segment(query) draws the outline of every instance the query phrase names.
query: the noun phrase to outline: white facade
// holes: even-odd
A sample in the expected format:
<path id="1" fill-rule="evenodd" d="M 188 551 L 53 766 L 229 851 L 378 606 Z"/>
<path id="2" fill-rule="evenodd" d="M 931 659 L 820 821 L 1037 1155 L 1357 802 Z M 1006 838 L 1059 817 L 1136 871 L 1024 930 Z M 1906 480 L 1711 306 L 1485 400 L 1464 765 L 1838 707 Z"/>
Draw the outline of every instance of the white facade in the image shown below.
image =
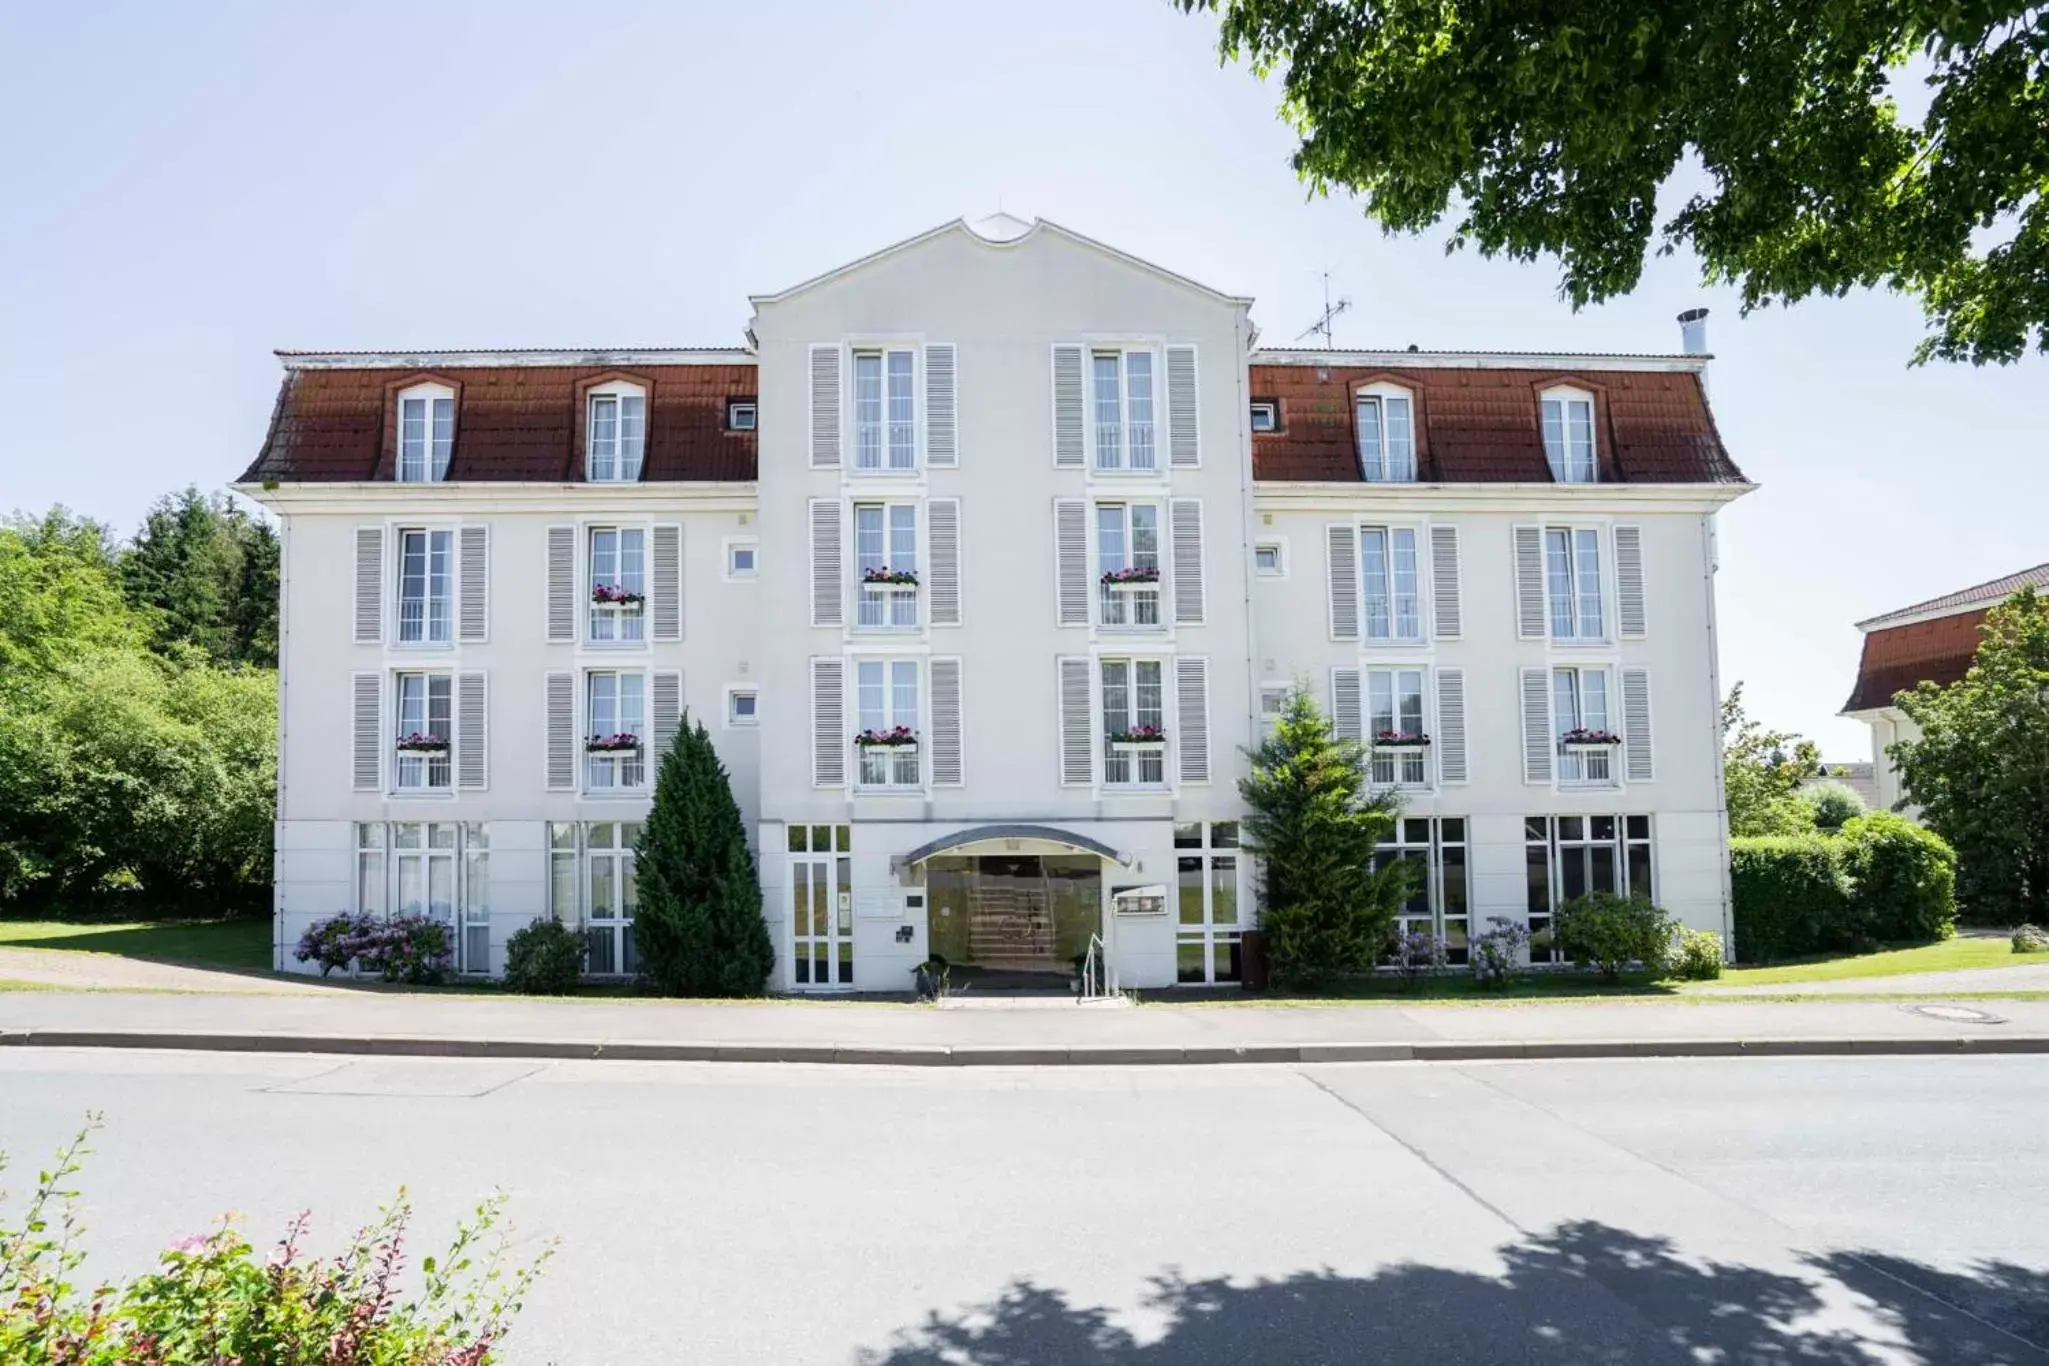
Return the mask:
<path id="1" fill-rule="evenodd" d="M 1727 934 L 1726 843 L 1717 736 L 1713 515 L 1743 484 L 1259 483 L 1251 478 L 1249 306 L 1049 225 L 950 226 L 754 304 L 760 471 L 756 482 L 247 484 L 285 522 L 277 941 L 280 968 L 308 923 L 346 908 L 452 907 L 469 971 L 500 972 L 508 935 L 549 913 L 594 928 L 603 967 L 626 968 L 631 829 L 649 805 L 649 764 L 685 711 L 712 730 L 757 845 L 778 988 L 903 991 L 929 952 L 998 964 L 1063 960 L 1095 934 L 1123 986 L 1230 979 L 1252 914 L 1252 871 L 1235 850 L 1236 785 L 1277 690 L 1304 683 L 1346 728 L 1371 732 L 1381 698 L 1401 730 L 1417 715 L 1430 743 L 1379 762 L 1409 793 L 1398 849 L 1432 868 L 1431 915 L 1455 939 L 1495 914 L 1522 920 L 1576 888 L 1642 882 L 1684 923 Z M 1621 742 L 1590 752 L 1558 743 L 1571 707 Z M 618 610 L 590 599 L 633 555 L 640 601 Z M 413 718 L 434 709 L 446 759 L 398 748 Z M 608 726 L 643 742 L 624 759 L 583 751 Z M 863 747 L 856 735 L 898 727 L 916 743 Z M 442 551 L 449 587 L 424 593 Z M 1165 906 L 1117 892 L 1165 888 Z M 1012 944 L 977 938 L 1000 918 Z M 1552 554 L 1570 560 L 1562 597 Z"/>

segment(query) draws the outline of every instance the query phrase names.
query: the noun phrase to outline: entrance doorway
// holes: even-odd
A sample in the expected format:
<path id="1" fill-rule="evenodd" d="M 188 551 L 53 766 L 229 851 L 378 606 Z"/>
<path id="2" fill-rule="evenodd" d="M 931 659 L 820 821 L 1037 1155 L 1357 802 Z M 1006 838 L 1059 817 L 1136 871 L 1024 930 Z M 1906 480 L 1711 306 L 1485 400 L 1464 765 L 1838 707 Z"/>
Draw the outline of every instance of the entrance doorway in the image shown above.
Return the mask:
<path id="1" fill-rule="evenodd" d="M 925 862 L 930 951 L 947 960 L 954 985 L 1065 988 L 1077 957 L 1086 953 L 1091 936 L 1101 932 L 1102 861 L 1095 857 L 1006 854 L 990 856 L 937 856 Z"/>

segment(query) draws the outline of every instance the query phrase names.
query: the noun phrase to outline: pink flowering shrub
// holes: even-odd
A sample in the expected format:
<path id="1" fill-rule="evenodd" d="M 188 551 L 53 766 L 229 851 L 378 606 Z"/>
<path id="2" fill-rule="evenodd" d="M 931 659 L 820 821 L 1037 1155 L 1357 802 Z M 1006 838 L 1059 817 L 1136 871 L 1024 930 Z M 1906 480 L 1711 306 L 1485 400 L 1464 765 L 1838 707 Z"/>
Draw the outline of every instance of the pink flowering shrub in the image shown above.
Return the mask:
<path id="1" fill-rule="evenodd" d="M 448 926 L 434 917 L 411 915 L 382 916 L 345 912 L 313 923 L 302 935 L 294 954 L 298 962 L 319 962 L 323 976 L 353 964 L 359 971 L 380 976 L 386 981 L 431 986 L 445 981 L 453 965 L 452 945 Z"/>

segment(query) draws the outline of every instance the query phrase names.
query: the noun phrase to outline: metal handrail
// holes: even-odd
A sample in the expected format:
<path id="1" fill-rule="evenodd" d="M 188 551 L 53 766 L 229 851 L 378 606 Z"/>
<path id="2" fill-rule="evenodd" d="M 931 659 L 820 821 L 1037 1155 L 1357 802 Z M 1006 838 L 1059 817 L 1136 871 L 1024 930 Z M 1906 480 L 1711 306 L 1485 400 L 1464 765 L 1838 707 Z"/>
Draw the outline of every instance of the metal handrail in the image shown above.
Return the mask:
<path id="1" fill-rule="evenodd" d="M 1083 966 L 1081 990 L 1078 1001 L 1085 1002 L 1119 994 L 1114 968 L 1107 964 L 1107 950 L 1099 935 L 1091 934 Z M 1102 991 L 1101 974 L 1105 967 L 1109 969 L 1110 979 L 1108 993 Z"/>

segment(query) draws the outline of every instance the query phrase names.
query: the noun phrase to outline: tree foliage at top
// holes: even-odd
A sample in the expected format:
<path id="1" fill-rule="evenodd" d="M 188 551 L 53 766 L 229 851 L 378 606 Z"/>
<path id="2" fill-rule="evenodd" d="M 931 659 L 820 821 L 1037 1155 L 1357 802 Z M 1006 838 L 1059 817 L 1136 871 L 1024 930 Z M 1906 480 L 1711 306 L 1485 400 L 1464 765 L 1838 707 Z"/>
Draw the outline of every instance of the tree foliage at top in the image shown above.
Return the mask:
<path id="1" fill-rule="evenodd" d="M 1819 747 L 1795 733 L 1768 730 L 1745 713 L 1740 681 L 1722 702 L 1721 717 L 1725 797 L 1731 836 L 1739 837 L 1800 834 L 1814 829 L 1814 808 L 1797 795 L 1803 783 L 1820 775 Z"/>
<path id="2" fill-rule="evenodd" d="M 1931 325 L 1916 357 L 2006 363 L 2049 341 L 2049 8 L 2039 3 L 1929 3 L 1925 0 L 1478 0 L 1175 0 L 1184 8 L 1220 11 L 1222 54 L 1283 78 L 1282 114 L 1301 137 L 1293 164 L 1315 190 L 1351 189 L 1387 230 L 1414 233 L 1454 216 L 1451 243 L 1523 261 L 1554 254 L 1563 264 L 1561 292 L 1575 308 L 1630 292 L 1650 250 L 1692 249 L 1710 282 L 1737 286 L 1746 308 L 1877 286 L 1917 296 Z M 1683 197 L 1661 221 L 1657 196 L 1678 175 Z"/>
<path id="3" fill-rule="evenodd" d="M 1974 664 L 1962 680 L 1945 688 L 1926 682 L 1894 699 L 1921 731 L 1921 739 L 1898 743 L 1889 748 L 1910 801 L 1921 808 L 1925 823 L 1950 843 L 1957 857 L 1957 894 L 1966 914 L 1980 922 L 2049 924 L 2049 601 L 2027 588 L 1987 614 Z"/>
<path id="4" fill-rule="evenodd" d="M 209 499 L 190 486 L 180 493 L 166 495 L 153 505 L 133 543 L 119 561 L 121 577 L 131 601 L 154 612 L 158 647 L 189 643 L 221 662 L 276 667 L 279 545 L 270 525 L 248 514 L 223 493 Z"/>

